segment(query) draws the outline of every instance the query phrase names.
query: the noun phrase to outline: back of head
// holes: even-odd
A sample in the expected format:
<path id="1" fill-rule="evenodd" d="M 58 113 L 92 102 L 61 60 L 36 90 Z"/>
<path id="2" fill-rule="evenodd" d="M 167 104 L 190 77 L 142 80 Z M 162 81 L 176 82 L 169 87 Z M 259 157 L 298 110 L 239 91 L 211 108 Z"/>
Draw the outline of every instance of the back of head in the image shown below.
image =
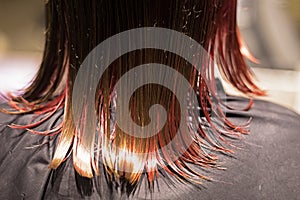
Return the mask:
<path id="1" fill-rule="evenodd" d="M 213 60 L 217 63 L 223 77 L 235 87 L 246 94 L 251 95 L 260 95 L 264 93 L 253 83 L 251 71 L 246 65 L 240 49 L 242 45 L 236 24 L 236 0 L 104 0 L 69 0 L 65 1 L 49 0 L 46 4 L 46 35 L 44 55 L 40 68 L 34 80 L 21 97 L 14 97 L 11 101 L 23 106 L 17 113 L 35 112 L 40 113 L 50 113 L 64 106 L 64 119 L 60 129 L 56 133 L 60 135 L 53 161 L 49 165 L 56 170 L 72 150 L 74 166 L 77 172 L 82 176 L 90 178 L 99 173 L 99 164 L 104 164 L 107 173 L 116 179 L 124 179 L 131 185 L 137 185 L 145 171 L 151 189 L 159 169 L 183 181 L 195 183 L 208 178 L 188 168 L 188 162 L 204 167 L 214 167 L 216 163 L 216 157 L 207 153 L 206 149 L 230 153 L 230 149 L 222 135 L 235 135 L 247 132 L 246 128 L 237 128 L 224 117 L 220 108 L 221 103 L 214 85 L 214 66 L 209 62 L 201 62 L 201 72 L 194 65 L 200 57 L 195 56 L 195 63 L 190 63 L 185 59 L 171 52 L 152 48 L 140 49 L 128 52 L 112 62 L 99 81 L 95 95 L 94 104 L 95 112 L 89 114 L 84 108 L 90 107 L 89 100 L 83 96 L 77 96 L 73 94 L 76 78 L 85 60 L 92 50 L 104 41 L 119 33 L 143 27 L 157 27 L 175 31 L 193 39 L 204 49 L 206 57 Z M 171 67 L 183 75 L 198 96 L 199 106 L 203 113 L 200 120 L 200 112 L 192 113 L 197 121 L 195 126 L 189 124 L 187 129 L 183 131 L 180 127 L 181 115 L 180 102 L 170 89 L 157 84 L 150 84 L 140 88 L 132 95 L 129 106 L 121 102 L 121 108 L 117 107 L 115 102 L 123 99 L 127 95 L 126 91 L 120 93 L 116 93 L 116 85 L 119 79 L 136 66 L 151 63 L 160 63 Z M 149 108 L 155 104 L 162 104 L 167 112 L 166 122 L 161 130 L 156 134 L 149 137 L 141 138 L 135 137 L 136 133 L 134 127 L 129 134 L 120 128 L 115 121 L 115 117 L 120 110 L 129 108 L 132 120 L 140 126 L 147 126 L 151 121 L 149 114 Z M 73 115 L 73 103 L 78 98 L 83 103 L 82 111 L 80 117 L 75 119 Z M 160 151 L 172 141 L 178 133 L 181 139 L 177 144 L 172 144 L 168 151 Z M 179 51 L 189 51 L 189 47 L 177 41 Z M 210 118 L 214 115 L 223 126 L 215 126 Z M 89 92 L 89 80 L 81 84 L 84 91 Z M 90 126 L 88 115 L 96 115 L 94 125 Z M 178 78 L 174 78 L 174 88 L 184 83 Z M 119 47 L 111 46 L 106 52 L 119 51 Z M 137 39 L 129 37 L 128 44 L 133 44 Z M 216 99 L 216 109 L 212 109 L 212 99 Z M 187 112 L 182 114 L 188 118 L 191 114 Z M 165 38 L 169 42 L 172 46 L 172 38 Z M 209 124 L 209 128 L 202 126 L 203 124 Z M 136 77 L 132 84 L 140 78 Z M 129 121 L 124 115 L 124 121 Z M 187 98 L 190 93 L 186 92 Z"/>

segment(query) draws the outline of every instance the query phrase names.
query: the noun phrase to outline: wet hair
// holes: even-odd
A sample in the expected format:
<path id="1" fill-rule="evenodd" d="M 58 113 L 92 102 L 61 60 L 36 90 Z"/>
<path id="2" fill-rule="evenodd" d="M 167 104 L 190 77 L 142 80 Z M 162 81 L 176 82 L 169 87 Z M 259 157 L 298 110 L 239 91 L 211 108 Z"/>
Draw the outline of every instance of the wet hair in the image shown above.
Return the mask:
<path id="1" fill-rule="evenodd" d="M 209 57 L 215 61 L 223 78 L 238 90 L 249 96 L 265 94 L 253 81 L 253 74 L 245 62 L 245 57 L 251 59 L 251 55 L 246 51 L 241 51 L 243 45 L 236 22 L 237 0 L 231 0 L 68 0 L 64 1 L 56 0 L 48 0 L 45 5 L 46 17 L 45 48 L 41 65 L 32 83 L 21 96 L 12 97 L 9 104 L 15 109 L 14 114 L 35 113 L 39 115 L 45 114 L 45 118 L 33 124 L 23 125 L 10 125 L 14 128 L 26 128 L 32 132 L 43 135 L 59 135 L 59 140 L 50 167 L 56 169 L 64 162 L 68 155 L 72 153 L 74 167 L 81 176 L 91 178 L 96 175 L 100 175 L 98 163 L 102 163 L 112 180 L 123 179 L 133 186 L 139 183 L 144 172 L 151 190 L 159 170 L 182 181 L 197 183 L 209 178 L 190 168 L 189 164 L 197 165 L 203 168 L 217 168 L 217 152 L 232 153 L 231 146 L 226 137 L 248 133 L 247 126 L 237 126 L 230 122 L 220 107 L 226 104 L 219 98 L 215 84 L 214 67 L 211 63 L 203 63 L 201 71 L 197 71 L 193 65 L 177 55 L 157 49 L 145 49 L 129 52 L 113 62 L 105 72 L 98 85 L 95 97 L 95 103 L 97 122 L 94 129 L 86 129 L 87 123 L 84 111 L 81 119 L 75 122 L 72 113 L 72 98 L 82 98 L 83 104 L 88 101 L 83 97 L 73 97 L 72 93 L 77 73 L 87 55 L 99 44 L 108 38 L 118 33 L 135 28 L 146 27 L 159 27 L 171 29 L 184 34 L 198 42 L 208 53 Z M 148 63 L 160 63 L 172 67 L 186 78 L 198 96 L 200 110 L 193 114 L 201 123 L 185 132 L 178 132 L 180 120 L 179 110 L 180 106 L 178 101 L 169 89 L 155 84 L 150 84 L 141 88 L 133 94 L 129 105 L 122 105 L 130 108 L 132 120 L 141 126 L 150 123 L 148 112 L 151 105 L 159 103 L 165 107 L 167 112 L 167 120 L 165 125 L 156 135 L 146 138 L 137 138 L 121 130 L 113 120 L 116 109 L 114 103 L 118 98 L 122 99 L 122 94 L 116 94 L 115 87 L 118 80 L 127 72 L 135 66 Z M 53 129 L 42 132 L 33 130 L 39 125 L 44 122 L 60 108 L 64 108 L 64 115 L 62 123 Z M 149 152 L 157 152 L 172 140 L 176 133 L 182 138 L 181 144 L 173 145 L 171 151 L 158 153 L 154 156 Z M 185 152 L 176 159 L 171 159 L 182 146 L 186 146 Z M 185 138 L 190 138 L 193 142 L 187 147 L 185 143 Z M 174 80 L 175 87 L 181 84 L 180 80 Z M 186 46 L 182 45 L 182 51 L 186 50 Z M 140 152 L 144 156 L 136 156 Z M 82 88 L 88 88 L 87 84 Z"/>

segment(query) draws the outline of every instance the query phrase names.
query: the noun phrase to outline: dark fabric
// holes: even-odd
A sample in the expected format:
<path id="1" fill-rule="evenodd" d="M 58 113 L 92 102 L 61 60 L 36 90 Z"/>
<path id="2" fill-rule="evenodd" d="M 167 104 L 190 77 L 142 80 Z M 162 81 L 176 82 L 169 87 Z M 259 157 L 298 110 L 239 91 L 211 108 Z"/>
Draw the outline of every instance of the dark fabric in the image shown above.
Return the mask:
<path id="1" fill-rule="evenodd" d="M 244 137 L 235 153 L 235 157 L 224 156 L 220 155 L 220 163 L 228 169 L 224 171 L 214 170 L 207 174 L 216 180 L 212 182 L 204 182 L 202 188 L 194 188 L 185 184 L 178 184 L 168 187 L 169 183 L 162 176 L 159 180 L 160 193 L 155 187 L 156 191 L 152 196 L 153 199 L 245 199 L 253 200 L 258 199 L 300 199 L 300 116 L 294 112 L 278 105 L 264 101 L 256 100 L 252 109 L 248 112 L 227 111 L 228 118 L 237 123 L 242 123 L 253 117 L 250 126 L 250 135 Z M 20 124 L 27 124 L 31 119 L 32 115 L 16 116 L 0 114 L 0 200 L 9 199 L 15 200 L 20 199 L 83 199 L 77 189 L 76 182 L 86 194 L 92 194 L 87 199 L 126 199 L 126 195 L 120 197 L 112 185 L 107 184 L 104 175 L 100 176 L 97 181 L 85 179 L 76 175 L 73 168 L 71 159 L 67 160 L 59 170 L 52 171 L 47 167 L 53 155 L 57 137 L 45 137 L 31 134 L 24 130 L 11 129 L 6 125 L 11 123 Z M 58 124 L 63 116 L 61 110 L 39 128 L 41 130 L 51 128 Z M 147 189 L 147 185 L 143 183 L 132 199 L 143 199 L 151 197 Z M 236 107 L 246 106 L 248 100 L 234 97 L 227 97 L 227 102 Z M 89 186 L 93 184 L 93 190 L 89 190 Z M 37 147 L 35 145 L 45 143 Z"/>

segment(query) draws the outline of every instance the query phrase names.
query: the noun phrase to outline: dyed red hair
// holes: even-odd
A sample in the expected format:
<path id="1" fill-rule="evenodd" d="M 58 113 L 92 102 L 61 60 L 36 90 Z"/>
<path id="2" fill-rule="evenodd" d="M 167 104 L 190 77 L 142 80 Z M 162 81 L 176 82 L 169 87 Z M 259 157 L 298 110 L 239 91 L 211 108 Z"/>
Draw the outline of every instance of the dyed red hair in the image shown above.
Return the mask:
<path id="1" fill-rule="evenodd" d="M 95 101 L 98 115 L 98 130 L 86 130 L 79 136 L 73 121 L 72 112 L 72 90 L 77 73 L 83 61 L 90 51 L 100 43 L 114 34 L 137 27 L 157 26 L 172 29 L 186 34 L 201 44 L 211 57 L 215 60 L 224 79 L 234 87 L 249 96 L 265 94 L 253 83 L 252 72 L 246 64 L 241 51 L 242 43 L 236 23 L 237 0 L 196 0 L 192 1 L 131 0 L 127 1 L 69 0 L 65 1 L 49 0 L 46 4 L 46 31 L 45 48 L 42 62 L 38 72 L 33 82 L 24 92 L 22 96 L 12 97 L 9 103 L 15 110 L 8 112 L 17 114 L 34 113 L 38 115 L 45 114 L 45 118 L 38 122 L 32 124 L 22 125 L 10 124 L 14 128 L 26 128 L 32 133 L 44 135 L 59 134 L 59 140 L 50 167 L 56 169 L 67 157 L 70 150 L 72 151 L 75 170 L 82 176 L 90 178 L 99 173 L 98 166 L 100 162 L 104 164 L 107 173 L 116 178 L 125 178 L 132 186 L 139 182 L 143 172 L 146 172 L 149 184 L 153 184 L 159 168 L 179 179 L 190 182 L 201 182 L 201 179 L 209 179 L 200 173 L 189 168 L 187 164 L 191 163 L 203 167 L 216 167 L 216 152 L 232 153 L 231 147 L 225 136 L 235 136 L 248 133 L 247 126 L 236 126 L 227 119 L 221 108 L 222 102 L 218 95 L 214 80 L 214 66 L 208 64 L 204 65 L 201 72 L 197 71 L 182 59 L 173 54 L 151 49 L 140 51 L 131 52 L 114 62 L 99 83 L 97 96 Z M 178 116 L 178 103 L 172 94 L 165 88 L 153 85 L 143 89 L 133 97 L 131 108 L 133 119 L 138 123 L 148 123 L 147 110 L 153 103 L 160 103 L 165 106 L 168 112 L 168 120 L 164 128 L 157 135 L 145 139 L 135 138 L 125 133 L 116 126 L 110 128 L 112 114 L 110 110 L 113 99 L 114 86 L 120 77 L 135 65 L 152 62 L 159 62 L 172 67 L 185 76 L 199 96 L 199 103 L 203 114 L 202 119 L 209 127 L 199 126 L 187 133 L 181 133 L 183 137 L 193 137 L 193 143 L 187 149 L 175 162 L 170 159 L 170 152 L 164 152 L 154 157 L 133 157 L 134 153 L 144 153 L 156 151 L 161 147 L 168 144 L 178 129 L 177 125 L 180 120 Z M 40 132 L 33 130 L 40 124 L 44 122 L 60 108 L 64 108 L 64 118 L 61 124 L 53 129 Z M 82 149 L 81 138 L 87 134 L 92 135 L 91 141 L 99 141 L 84 148 L 91 148 L 96 150 L 87 155 Z M 225 126 L 217 126 L 212 121 L 213 114 L 219 122 Z M 86 122 L 83 118 L 78 126 L 84 128 Z M 122 168 L 132 169 L 133 173 L 122 171 Z M 203 149 L 211 150 L 214 154 L 205 152 Z M 217 107 L 212 106 L 213 100 Z M 178 150 L 174 147 L 174 154 Z"/>

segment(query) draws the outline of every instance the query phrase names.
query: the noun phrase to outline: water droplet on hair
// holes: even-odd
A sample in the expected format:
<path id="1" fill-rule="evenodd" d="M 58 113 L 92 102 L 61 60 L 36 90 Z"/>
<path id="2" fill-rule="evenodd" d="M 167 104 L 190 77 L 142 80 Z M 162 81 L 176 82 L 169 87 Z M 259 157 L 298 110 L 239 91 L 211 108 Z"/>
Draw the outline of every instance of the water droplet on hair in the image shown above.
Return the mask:
<path id="1" fill-rule="evenodd" d="M 185 7 L 185 6 L 184 4 L 182 11 L 185 12 L 189 12 L 190 10 L 190 9 Z"/>
<path id="2" fill-rule="evenodd" d="M 201 8 L 200 10 L 196 10 L 196 6 L 197 5 L 193 6 L 193 12 L 196 13 L 201 13 L 202 12 Z"/>

